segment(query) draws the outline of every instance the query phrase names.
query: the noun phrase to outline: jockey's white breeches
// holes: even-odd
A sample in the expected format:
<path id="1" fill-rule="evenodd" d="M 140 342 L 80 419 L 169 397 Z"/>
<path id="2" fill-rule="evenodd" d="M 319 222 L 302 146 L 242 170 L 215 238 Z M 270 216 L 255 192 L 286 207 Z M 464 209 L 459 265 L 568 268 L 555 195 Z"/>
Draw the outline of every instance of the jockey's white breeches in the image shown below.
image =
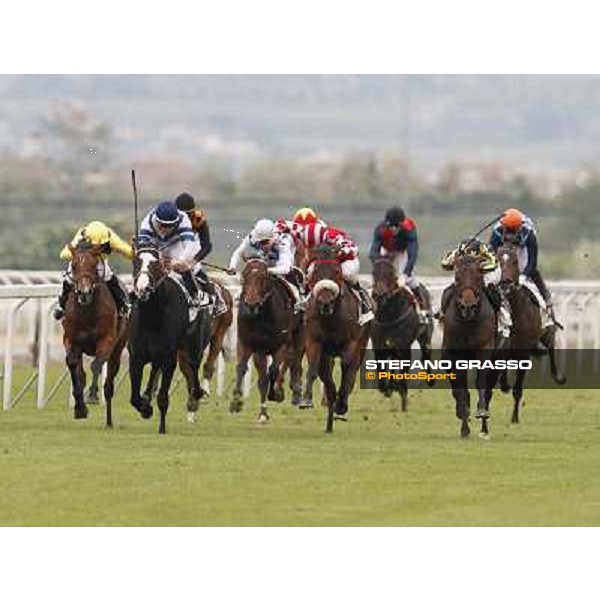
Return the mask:
<path id="1" fill-rule="evenodd" d="M 399 279 L 404 279 L 404 283 L 412 290 L 419 288 L 419 283 L 414 274 L 407 276 L 403 275 L 408 259 L 408 254 L 406 251 L 402 252 L 389 252 L 383 248 L 381 250 L 381 256 L 391 256 L 393 264 L 398 274 Z"/>
<path id="2" fill-rule="evenodd" d="M 98 275 L 102 281 L 107 282 L 112 278 L 113 274 L 112 270 L 109 265 L 107 261 L 100 261 L 97 265 L 97 271 Z M 70 261 L 66 270 L 65 276 L 70 282 L 72 279 L 72 266 Z"/>
<path id="3" fill-rule="evenodd" d="M 494 285 L 499 285 L 501 278 L 501 267 L 499 266 L 491 272 L 484 273 L 483 278 L 485 286 Z"/>
<path id="4" fill-rule="evenodd" d="M 341 267 L 343 279 L 351 283 L 355 283 L 358 281 L 358 277 L 360 270 L 360 263 L 358 257 L 351 260 L 346 260 L 341 263 Z"/>
<path id="5" fill-rule="evenodd" d="M 528 263 L 528 251 L 526 247 L 522 247 L 520 246 L 517 251 L 519 270 L 522 274 Z"/>

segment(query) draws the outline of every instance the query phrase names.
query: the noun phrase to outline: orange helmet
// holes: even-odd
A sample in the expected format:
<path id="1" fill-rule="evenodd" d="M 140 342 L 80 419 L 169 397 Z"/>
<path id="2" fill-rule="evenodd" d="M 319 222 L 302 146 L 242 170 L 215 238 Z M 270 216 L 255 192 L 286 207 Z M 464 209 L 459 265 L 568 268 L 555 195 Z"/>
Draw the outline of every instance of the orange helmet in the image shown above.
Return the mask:
<path id="1" fill-rule="evenodd" d="M 501 219 L 501 223 L 503 227 L 509 230 L 514 231 L 518 231 L 521 227 L 523 223 L 524 219 L 523 215 L 519 210 L 514 208 L 511 208 L 506 211 Z"/>
<path id="2" fill-rule="evenodd" d="M 308 207 L 305 207 L 298 210 L 294 215 L 293 222 L 300 225 L 307 225 L 313 223 L 317 221 L 317 216 L 314 210 Z"/>

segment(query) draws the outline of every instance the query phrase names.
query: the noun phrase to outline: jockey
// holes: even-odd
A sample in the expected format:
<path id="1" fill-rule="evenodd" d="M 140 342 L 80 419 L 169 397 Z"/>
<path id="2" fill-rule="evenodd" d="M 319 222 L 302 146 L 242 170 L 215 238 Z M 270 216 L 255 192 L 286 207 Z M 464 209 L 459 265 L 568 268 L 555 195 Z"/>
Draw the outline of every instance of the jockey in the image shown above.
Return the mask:
<path id="1" fill-rule="evenodd" d="M 92 221 L 77 231 L 70 245 L 75 247 L 82 241 L 102 247 L 101 262 L 99 262 L 97 271 L 99 276 L 107 285 L 114 298 L 119 314 L 126 315 L 129 309 L 129 303 L 126 291 L 108 264 L 108 255 L 114 251 L 131 260 L 134 256 L 134 252 L 131 246 L 120 238 L 113 230 L 100 221 Z M 63 289 L 58 301 L 59 306 L 55 309 L 54 314 L 55 319 L 60 320 L 64 315 L 66 301 L 69 293 L 73 288 L 71 280 L 71 265 L 69 261 L 63 282 Z M 60 255 L 61 259 L 70 261 L 73 257 L 68 244 L 63 247 Z"/>
<path id="2" fill-rule="evenodd" d="M 228 274 L 233 275 L 242 270 L 244 262 L 250 258 L 261 257 L 266 261 L 268 266 L 268 272 L 274 275 L 282 277 L 286 282 L 292 286 L 291 290 L 297 303 L 296 308 L 300 310 L 301 292 L 302 284 L 294 274 L 294 263 L 295 245 L 292 236 L 287 232 L 280 233 L 273 222 L 268 219 L 262 219 L 256 222 L 251 232 L 242 241 L 231 257 Z"/>
<path id="3" fill-rule="evenodd" d="M 448 253 L 442 260 L 441 265 L 444 270 L 450 271 L 454 270 L 457 259 L 465 254 L 475 257 L 479 262 L 481 271 L 483 275 L 484 289 L 494 309 L 498 314 L 498 331 L 503 338 L 509 338 L 512 322 L 509 303 L 501 292 L 498 286 L 501 278 L 501 268 L 495 253 L 489 245 L 475 238 L 463 240 L 458 248 Z M 442 319 L 445 306 L 444 298 L 442 298 L 442 305 L 439 318 Z"/>
<path id="4" fill-rule="evenodd" d="M 509 243 L 517 245 L 519 266 L 520 272 L 535 284 L 546 304 L 546 318 L 553 323 L 556 323 L 551 296 L 549 291 L 539 272 L 537 264 L 538 252 L 537 236 L 533 221 L 517 209 L 509 208 L 495 225 L 492 231 L 490 242 L 491 247 L 495 252 L 503 243 Z"/>
<path id="5" fill-rule="evenodd" d="M 194 197 L 185 192 L 176 197 L 175 204 L 178 210 L 185 213 L 190 220 L 193 229 L 197 236 L 201 248 L 194 258 L 196 264 L 192 270 L 201 290 L 207 293 L 210 297 L 214 306 L 214 311 L 213 316 L 218 316 L 228 310 L 227 305 L 222 297 L 220 289 L 211 282 L 202 267 L 201 262 L 212 251 L 212 246 L 207 218 L 204 212 L 196 207 Z"/>
<path id="6" fill-rule="evenodd" d="M 327 245 L 335 248 L 338 253 L 338 260 L 341 266 L 343 277 L 350 289 L 354 291 L 358 297 L 360 306 L 359 325 L 363 325 L 374 318 L 371 303 L 367 291 L 362 288 L 358 279 L 360 268 L 357 244 L 349 238 L 345 231 L 327 225 L 316 219 L 304 226 L 296 228 L 293 232 L 295 239 L 299 240 L 308 249 L 321 245 Z"/>
<path id="7" fill-rule="evenodd" d="M 304 207 L 297 210 L 294 215 L 293 220 L 291 223 L 291 231 L 293 234 L 298 233 L 306 226 L 314 223 L 318 223 L 322 226 L 326 226 L 325 222 L 318 218 L 316 211 L 309 207 Z"/>
<path id="8" fill-rule="evenodd" d="M 381 257 L 390 256 L 399 276 L 405 278 L 405 282 L 416 298 L 420 309 L 422 318 L 426 317 L 428 308 L 420 285 L 413 272 L 417 260 L 419 248 L 416 224 L 413 219 L 406 217 L 404 210 L 399 207 L 392 207 L 386 213 L 384 221 L 375 227 L 370 253 L 370 259 L 373 263 Z"/>
<path id="9" fill-rule="evenodd" d="M 160 253 L 161 257 L 171 260 L 170 268 L 179 273 L 193 305 L 198 305 L 197 290 L 191 270 L 196 256 L 200 250 L 200 244 L 196 235 L 193 230 L 189 217 L 183 212 L 178 210 L 173 202 L 166 201 L 161 203 L 144 218 L 141 224 L 137 240 L 137 245 L 150 244 L 155 245 Z"/>

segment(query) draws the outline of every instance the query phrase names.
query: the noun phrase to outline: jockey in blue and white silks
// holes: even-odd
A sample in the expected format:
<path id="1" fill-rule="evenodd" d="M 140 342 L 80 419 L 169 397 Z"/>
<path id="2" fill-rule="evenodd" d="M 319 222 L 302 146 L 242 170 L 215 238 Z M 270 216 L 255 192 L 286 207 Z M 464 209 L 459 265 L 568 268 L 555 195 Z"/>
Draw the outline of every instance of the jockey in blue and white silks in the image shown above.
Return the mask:
<path id="1" fill-rule="evenodd" d="M 193 302 L 197 302 L 197 290 L 191 270 L 194 264 L 194 259 L 200 250 L 200 244 L 187 215 L 183 212 L 178 210 L 173 202 L 166 201 L 161 203 L 144 218 L 141 224 L 137 239 L 137 245 L 151 244 L 157 247 L 162 258 L 170 259 L 172 269 L 180 274 L 184 284 Z"/>

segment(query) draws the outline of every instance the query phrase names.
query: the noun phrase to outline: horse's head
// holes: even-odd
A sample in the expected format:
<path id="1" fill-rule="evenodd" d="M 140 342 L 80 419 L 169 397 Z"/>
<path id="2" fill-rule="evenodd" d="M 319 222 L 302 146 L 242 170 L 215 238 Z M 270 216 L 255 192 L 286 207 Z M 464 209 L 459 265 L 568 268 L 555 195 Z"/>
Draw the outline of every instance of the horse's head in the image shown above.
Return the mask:
<path id="1" fill-rule="evenodd" d="M 483 284 L 483 276 L 481 270 L 479 261 L 473 256 L 467 254 L 458 257 L 455 266 L 455 280 L 456 300 L 459 316 L 465 320 L 471 320 L 476 318 L 480 307 Z"/>
<path id="2" fill-rule="evenodd" d="M 308 283 L 317 307 L 318 314 L 332 314 L 334 311 L 334 304 L 340 294 L 342 287 L 343 279 L 341 267 L 337 258 L 337 252 L 331 247 L 326 246 L 312 249 L 309 255 L 310 262 L 308 270 Z"/>
<path id="3" fill-rule="evenodd" d="M 98 265 L 101 255 L 101 247 L 87 242 L 81 242 L 75 247 L 69 244 L 69 248 L 72 254 L 71 265 L 71 275 L 78 303 L 83 306 L 87 306 L 91 304 L 94 290 L 100 279 L 98 275 Z"/>
<path id="4" fill-rule="evenodd" d="M 390 295 L 398 290 L 398 279 L 396 269 L 393 263 L 388 258 L 380 258 L 374 262 L 372 271 L 373 285 L 372 294 L 373 298 L 378 304 L 385 301 Z"/>
<path id="5" fill-rule="evenodd" d="M 137 248 L 133 262 L 134 269 L 133 278 L 133 289 L 138 298 L 142 301 L 147 301 L 150 296 L 164 278 L 166 274 L 160 256 L 158 249 L 152 245 L 144 245 Z"/>
<path id="6" fill-rule="evenodd" d="M 257 258 L 252 258 L 247 261 L 241 276 L 242 288 L 240 300 L 251 314 L 255 315 L 259 313 L 262 307 L 270 296 L 272 291 L 267 264 L 263 259 Z"/>
<path id="7" fill-rule="evenodd" d="M 508 292 L 515 288 L 519 283 L 519 274 L 520 274 L 517 248 L 512 244 L 506 244 L 499 247 L 496 254 L 498 258 L 501 269 L 501 278 L 500 285 L 504 290 Z"/>

